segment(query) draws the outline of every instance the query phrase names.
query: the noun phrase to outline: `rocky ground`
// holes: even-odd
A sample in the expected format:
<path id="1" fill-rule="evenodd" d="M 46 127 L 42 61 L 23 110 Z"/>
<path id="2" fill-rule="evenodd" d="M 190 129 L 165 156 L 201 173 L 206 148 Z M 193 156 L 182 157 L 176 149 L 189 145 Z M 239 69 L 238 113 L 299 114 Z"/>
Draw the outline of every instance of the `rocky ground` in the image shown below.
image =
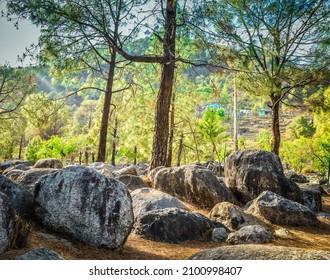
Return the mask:
<path id="1" fill-rule="evenodd" d="M 58 161 L 49 160 L 34 166 L 22 163 L 16 163 L 2 168 L 3 173 L 0 177 L 0 259 L 69 259 L 73 260 L 134 259 L 330 259 L 330 198 L 328 188 L 324 185 L 307 183 L 307 179 L 303 176 L 292 173 L 285 175 L 277 157 L 270 153 L 262 151 L 241 151 L 230 156 L 225 165 L 225 174 L 220 170 L 207 168 L 202 164 L 193 164 L 180 167 L 160 168 L 148 173 L 147 165 L 137 166 L 130 165 L 116 168 L 100 163 L 87 167 L 76 166 L 63 168 Z"/>

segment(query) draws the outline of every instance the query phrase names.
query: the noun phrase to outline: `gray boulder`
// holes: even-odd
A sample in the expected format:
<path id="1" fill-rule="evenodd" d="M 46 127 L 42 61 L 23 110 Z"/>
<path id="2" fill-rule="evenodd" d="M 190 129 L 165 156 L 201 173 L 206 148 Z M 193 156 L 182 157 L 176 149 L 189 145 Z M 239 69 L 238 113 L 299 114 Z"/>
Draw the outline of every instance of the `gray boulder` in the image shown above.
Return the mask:
<path id="1" fill-rule="evenodd" d="M 49 168 L 40 168 L 34 169 L 34 168 L 23 172 L 16 180 L 16 183 L 26 188 L 32 193 L 33 193 L 35 183 L 43 176 L 57 171 L 57 169 Z"/>
<path id="2" fill-rule="evenodd" d="M 0 175 L 0 192 L 1 192 L 7 195 L 14 210 L 16 214 L 23 218 L 29 218 L 31 217 L 33 213 L 34 203 L 34 199 L 32 195 L 28 190 L 21 186 L 17 184 L 8 178 L 4 176 Z"/>
<path id="3" fill-rule="evenodd" d="M 221 180 L 210 170 L 200 165 L 194 164 L 179 167 L 165 168 L 160 169 L 154 176 L 154 179 L 152 183 L 155 188 L 186 201 L 195 204 L 202 208 L 211 209 L 216 204 L 220 202 L 227 201 L 235 203 L 236 199 L 231 192 Z"/>
<path id="4" fill-rule="evenodd" d="M 4 175 L 10 179 L 14 181 L 16 181 L 21 174 L 24 173 L 24 170 L 14 169 L 8 168 L 10 169 L 11 169 L 11 170 L 5 173 L 2 174 Z"/>
<path id="5" fill-rule="evenodd" d="M 301 194 L 298 186 L 293 182 L 286 178 L 283 172 L 283 168 L 279 158 L 276 154 L 261 150 L 242 150 L 232 153 L 227 159 L 225 163 L 225 172 L 226 184 L 233 192 L 238 200 L 244 204 L 255 198 L 264 191 L 269 190 L 289 199 L 299 202 L 301 202 Z"/>
<path id="6" fill-rule="evenodd" d="M 307 188 L 301 187 L 302 199 L 302 204 L 306 206 L 310 209 L 315 212 L 319 212 L 322 211 L 322 199 L 320 191 L 316 190 L 317 189 Z"/>
<path id="7" fill-rule="evenodd" d="M 34 249 L 22 255 L 17 256 L 15 259 L 18 260 L 63 260 L 63 259 L 59 254 L 52 250 L 45 248 L 36 248 L 38 249 Z"/>
<path id="8" fill-rule="evenodd" d="M 276 246 L 267 245 L 247 244 L 242 245 L 230 246 L 224 246 L 217 248 L 204 250 L 188 258 L 188 259 L 193 260 L 330 260 L 330 251 L 316 251 L 299 249 L 290 247 Z"/>
<path id="9" fill-rule="evenodd" d="M 29 162 L 21 160 L 12 160 L 10 161 L 0 162 L 0 174 L 6 170 L 11 167 L 16 167 L 14 166 L 23 165 L 29 166 L 33 165 Z"/>
<path id="10" fill-rule="evenodd" d="M 138 174 L 137 167 L 134 165 L 129 165 L 129 166 L 122 168 L 113 172 L 115 176 L 119 177 L 120 176 L 127 175 L 131 175 L 138 176 Z"/>
<path id="11" fill-rule="evenodd" d="M 43 177 L 36 183 L 34 194 L 36 203 L 35 212 L 37 219 L 47 227 L 55 231 L 68 234 L 86 243 L 110 249 L 121 249 L 131 231 L 133 224 L 133 215 L 131 198 L 126 186 L 122 183 L 112 178 L 103 175 L 90 168 L 81 166 L 70 166 Z"/>
<path id="12" fill-rule="evenodd" d="M 196 240 L 200 239 L 206 235 L 210 234 L 215 226 L 210 220 L 201 214 L 197 213 L 193 213 L 177 208 L 167 208 L 165 209 L 159 209 L 146 212 L 145 214 L 137 217 L 134 227 L 135 229 L 135 233 L 143 238 L 159 242 L 174 243 L 181 243 L 190 240 Z"/>
<path id="13" fill-rule="evenodd" d="M 11 244 L 11 239 L 14 229 L 14 221 L 15 217 L 13 208 L 12 207 L 9 199 L 6 195 L 1 192 L 0 193 L 0 255 L 6 251 L 10 246 Z"/>
<path id="14" fill-rule="evenodd" d="M 36 162 L 33 167 L 36 168 L 52 168 L 59 169 L 63 168 L 63 165 L 61 161 L 55 158 L 47 158 L 45 159 L 41 159 Z"/>
<path id="15" fill-rule="evenodd" d="M 239 229 L 248 225 L 263 225 L 264 223 L 254 216 L 249 214 L 245 213 L 243 209 L 231 203 L 227 202 L 218 203 L 210 212 L 209 215 L 209 219 L 219 222 L 223 224 L 231 230 L 235 230 Z"/>
<path id="16" fill-rule="evenodd" d="M 223 242 L 227 239 L 228 235 L 228 231 L 225 228 L 221 227 L 219 228 L 214 228 L 211 235 L 211 241 L 214 242 Z"/>
<path id="17" fill-rule="evenodd" d="M 245 226 L 241 228 L 237 231 L 229 234 L 227 239 L 226 242 L 230 244 L 242 244 L 261 243 L 267 243 L 271 242 L 274 238 L 274 236 L 272 232 L 266 227 L 258 225 L 248 225 L 250 226 Z"/>
<path id="18" fill-rule="evenodd" d="M 304 175 L 295 173 L 294 171 L 289 171 L 285 174 L 287 178 L 296 183 L 308 183 L 309 181 Z"/>
<path id="19" fill-rule="evenodd" d="M 118 177 L 118 180 L 124 183 L 130 191 L 134 191 L 134 190 L 148 187 L 144 180 L 141 177 L 133 175 L 123 175 Z"/>
<path id="20" fill-rule="evenodd" d="M 257 216 L 270 222 L 276 224 L 280 225 L 293 226 L 314 226 L 319 224 L 318 220 L 312 211 L 307 207 L 303 205 L 293 201 L 289 200 L 278 195 L 270 191 L 265 191 L 259 195 L 246 211 L 248 213 Z"/>
<path id="21" fill-rule="evenodd" d="M 149 211 L 168 208 L 177 208 L 189 211 L 188 207 L 187 207 L 180 201 L 174 197 L 170 195 L 154 189 L 150 188 L 141 188 L 143 189 L 138 189 L 132 192 L 131 193 L 132 200 L 133 204 L 133 210 L 135 219 L 138 217 L 140 217 Z"/>
<path id="22" fill-rule="evenodd" d="M 30 169 L 31 169 L 31 165 L 33 164 L 27 162 L 25 163 L 21 163 L 13 165 L 5 170 L 4 169 L 3 175 L 4 175 L 8 176 L 6 175 L 13 170 L 17 170 L 26 171 Z"/>

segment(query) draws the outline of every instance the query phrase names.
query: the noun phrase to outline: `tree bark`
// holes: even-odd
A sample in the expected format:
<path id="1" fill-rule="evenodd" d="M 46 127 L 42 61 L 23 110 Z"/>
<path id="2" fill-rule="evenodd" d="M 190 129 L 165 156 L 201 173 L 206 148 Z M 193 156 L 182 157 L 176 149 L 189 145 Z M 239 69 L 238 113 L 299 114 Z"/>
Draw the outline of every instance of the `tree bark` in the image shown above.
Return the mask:
<path id="1" fill-rule="evenodd" d="M 181 133 L 179 145 L 177 159 L 176 166 L 180 166 L 181 162 L 181 158 L 183 149 L 183 140 L 184 136 L 182 132 Z"/>
<path id="2" fill-rule="evenodd" d="M 279 153 L 281 138 L 279 117 L 280 111 L 279 113 L 280 105 L 279 98 L 274 95 L 271 96 L 272 104 L 272 108 L 271 106 L 272 112 L 272 121 L 271 140 L 271 151 L 277 155 L 279 155 Z"/>
<path id="3" fill-rule="evenodd" d="M 112 51 L 111 58 L 109 67 L 109 71 L 107 79 L 107 84 L 103 106 L 101 125 L 99 137 L 99 143 L 97 161 L 100 162 L 105 162 L 106 158 L 106 149 L 107 139 L 109 120 L 109 116 L 112 96 L 112 92 L 114 76 L 115 72 L 116 60 L 116 53 L 113 49 Z"/>
<path id="4" fill-rule="evenodd" d="M 112 154 L 111 163 L 114 167 L 116 165 L 115 161 L 116 153 L 117 136 L 118 126 L 118 120 L 116 116 L 115 121 L 115 126 L 113 130 L 113 137 L 112 150 Z"/>
<path id="5" fill-rule="evenodd" d="M 166 4 L 165 27 L 165 31 L 163 47 L 164 57 L 164 64 L 162 64 L 162 72 L 160 86 L 157 98 L 155 117 L 154 136 L 153 140 L 152 155 L 150 169 L 153 169 L 159 166 L 166 166 L 167 164 L 168 143 L 169 133 L 169 114 L 172 94 L 172 90 L 174 81 L 175 63 L 176 16 L 176 9 L 177 5 L 176 0 L 168 0 Z"/>
<path id="6" fill-rule="evenodd" d="M 169 137 L 168 144 L 167 162 L 166 166 L 171 166 L 172 162 L 173 148 L 174 135 L 175 123 L 175 92 L 172 92 L 171 108 L 170 123 Z"/>

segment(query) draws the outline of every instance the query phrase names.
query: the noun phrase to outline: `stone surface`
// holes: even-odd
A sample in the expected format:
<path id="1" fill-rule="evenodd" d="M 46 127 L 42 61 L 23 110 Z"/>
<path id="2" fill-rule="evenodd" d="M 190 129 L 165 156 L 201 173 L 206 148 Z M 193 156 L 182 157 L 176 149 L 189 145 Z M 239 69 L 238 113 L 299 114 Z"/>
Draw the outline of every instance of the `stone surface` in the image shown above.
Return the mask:
<path id="1" fill-rule="evenodd" d="M 6 175 L 8 178 L 7 174 L 9 173 L 13 170 L 17 170 L 26 171 L 30 169 L 31 169 L 31 164 L 27 162 L 26 163 L 22 163 L 13 165 L 5 170 L 3 171 L 3 175 Z"/>
<path id="2" fill-rule="evenodd" d="M 298 186 L 302 189 L 307 189 L 316 191 L 320 192 L 321 195 L 327 195 L 327 193 L 323 187 L 319 184 L 315 184 L 307 183 L 306 184 L 302 184 Z"/>
<path id="3" fill-rule="evenodd" d="M 6 170 L 7 169 L 14 166 L 19 165 L 23 165 L 30 166 L 31 164 L 31 163 L 26 161 L 20 160 L 14 160 L 10 161 L 0 162 L 0 174 Z"/>
<path id="4" fill-rule="evenodd" d="M 265 245 L 259 245 L 245 244 L 243 245 L 229 246 L 225 246 L 213 249 L 204 250 L 188 258 L 188 259 L 193 260 L 330 260 L 330 251 L 317 251 L 298 249 L 290 247 L 277 246 Z"/>
<path id="5" fill-rule="evenodd" d="M 12 207 L 9 199 L 6 195 L 1 192 L 0 193 L 0 255 L 3 253 L 9 248 L 11 240 L 11 235 L 13 234 L 14 220 L 14 211 Z"/>
<path id="6" fill-rule="evenodd" d="M 255 198 L 261 193 L 266 190 L 269 190 L 289 199 L 299 202 L 301 202 L 301 195 L 299 187 L 293 182 L 286 178 L 283 172 L 283 168 L 279 158 L 273 153 L 261 150 L 243 150 L 232 153 L 226 160 L 225 165 L 225 172 L 226 184 L 233 192 L 239 201 L 244 204 Z"/>
<path id="7" fill-rule="evenodd" d="M 211 239 L 212 242 L 223 242 L 227 239 L 228 235 L 228 231 L 224 228 L 214 228 L 212 232 Z"/>
<path id="8" fill-rule="evenodd" d="M 45 248 L 36 248 L 38 249 L 34 249 L 22 255 L 16 257 L 15 259 L 18 260 L 63 260 L 63 259 L 59 254 L 52 250 Z"/>
<path id="9" fill-rule="evenodd" d="M 296 183 L 308 183 L 309 181 L 304 175 L 295 173 L 294 171 L 288 171 L 285 175 L 287 178 Z"/>
<path id="10" fill-rule="evenodd" d="M 319 224 L 317 219 L 313 212 L 307 207 L 303 205 L 293 201 L 289 200 L 278 195 L 270 191 L 265 191 L 259 195 L 246 211 L 248 213 L 257 216 L 266 220 L 272 223 L 280 225 L 295 226 L 314 226 Z"/>
<path id="11" fill-rule="evenodd" d="M 199 213 L 193 213 L 177 208 L 168 208 L 164 209 L 161 209 L 149 211 L 142 215 L 137 217 L 134 225 L 135 233 L 143 238 L 159 242 L 174 243 L 179 243 L 190 240 L 196 240 L 200 239 L 206 235 L 209 235 L 215 226 L 214 225 L 211 220 Z"/>
<path id="12" fill-rule="evenodd" d="M 188 207 L 187 207 L 180 201 L 174 197 L 170 195 L 154 189 L 150 188 L 141 188 L 143 189 L 138 189 L 132 192 L 131 194 L 133 205 L 134 218 L 140 217 L 149 211 L 168 208 L 177 208 L 189 211 Z"/>
<path id="13" fill-rule="evenodd" d="M 267 243 L 271 242 L 274 238 L 274 236 L 271 231 L 267 228 L 263 226 L 257 225 L 248 225 L 250 226 L 245 226 L 241 228 L 237 231 L 229 234 L 227 239 L 226 242 L 230 244 L 242 244 L 261 243 Z"/>
<path id="14" fill-rule="evenodd" d="M 36 216 L 40 222 L 49 228 L 55 231 L 68 234 L 86 243 L 110 249 L 121 249 L 125 242 L 133 226 L 133 215 L 131 198 L 126 186 L 122 183 L 112 178 L 100 174 L 91 168 L 80 166 L 70 166 L 43 177 L 36 184 L 34 194 L 36 203 L 35 212 Z"/>
<path id="15" fill-rule="evenodd" d="M 23 218 L 29 218 L 31 217 L 33 213 L 34 203 L 34 199 L 31 193 L 25 188 L 17 184 L 5 176 L 1 175 L 0 176 L 0 192 L 1 192 L 7 195 L 14 210 L 16 214 Z"/>
<path id="16" fill-rule="evenodd" d="M 47 158 L 45 159 L 41 159 L 36 162 L 33 167 L 36 168 L 52 168 L 59 169 L 63 168 L 63 165 L 61 161 L 55 158 Z"/>
<path id="17" fill-rule="evenodd" d="M 148 187 L 144 180 L 141 177 L 133 175 L 123 175 L 118 177 L 118 180 L 124 183 L 130 191 L 134 191 L 134 190 Z"/>
<path id="18" fill-rule="evenodd" d="M 104 176 L 114 177 L 113 170 L 114 170 L 114 166 L 110 165 L 111 164 L 106 164 L 102 162 L 95 162 L 89 165 L 89 166 L 97 171 L 101 174 L 106 175 Z"/>
<path id="19" fill-rule="evenodd" d="M 11 170 L 5 173 L 2 174 L 4 175 L 10 179 L 14 181 L 16 181 L 21 174 L 25 172 L 23 171 L 25 170 L 15 169 L 8 168 L 10 169 L 11 169 Z"/>
<path id="20" fill-rule="evenodd" d="M 318 212 L 317 218 L 323 220 L 328 221 L 326 222 L 330 222 L 330 213 L 320 212 L 319 214 Z"/>
<path id="21" fill-rule="evenodd" d="M 115 176 L 120 177 L 118 176 L 129 175 L 133 175 L 138 176 L 138 174 L 137 167 L 134 165 L 129 165 L 129 166 L 122 168 L 113 172 Z"/>
<path id="22" fill-rule="evenodd" d="M 314 189 L 306 188 L 301 188 L 302 198 L 302 204 L 306 206 L 310 209 L 315 212 L 319 212 L 322 211 L 322 200 L 320 191 Z"/>
<path id="23" fill-rule="evenodd" d="M 34 168 L 23 172 L 16 180 L 16 183 L 26 188 L 32 193 L 33 193 L 35 183 L 43 176 L 57 171 L 57 169 L 49 168 L 40 168 L 34 169 Z"/>
<path id="24" fill-rule="evenodd" d="M 243 209 L 238 206 L 228 202 L 219 203 L 210 211 L 209 215 L 209 219 L 217 221 L 223 224 L 231 230 L 236 230 L 248 225 L 261 225 L 264 223 L 254 216 L 249 214 L 245 213 Z"/>
<path id="25" fill-rule="evenodd" d="M 277 230 L 276 229 L 275 234 L 278 236 L 288 236 L 292 235 L 292 232 L 289 230 L 285 228 L 282 228 Z"/>
<path id="26" fill-rule="evenodd" d="M 322 178 L 320 179 L 319 180 L 319 184 L 322 185 L 326 185 L 328 181 L 327 178 Z"/>
<path id="27" fill-rule="evenodd" d="M 163 168 L 158 171 L 154 176 L 153 187 L 174 196 L 186 201 L 192 203 L 201 208 L 211 209 L 216 204 L 223 201 L 236 202 L 235 198 L 231 192 L 219 178 L 210 170 L 200 165 L 194 164 L 179 167 Z"/>

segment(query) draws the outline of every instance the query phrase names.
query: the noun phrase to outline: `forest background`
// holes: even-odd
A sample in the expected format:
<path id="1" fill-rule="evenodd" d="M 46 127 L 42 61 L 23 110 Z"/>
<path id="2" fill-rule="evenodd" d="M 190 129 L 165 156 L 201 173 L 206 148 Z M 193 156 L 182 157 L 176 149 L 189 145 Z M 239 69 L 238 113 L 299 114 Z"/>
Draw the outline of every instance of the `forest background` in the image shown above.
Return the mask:
<path id="1" fill-rule="evenodd" d="M 20 158 L 34 162 L 41 158 L 55 157 L 68 164 L 82 162 L 103 161 L 115 164 L 150 162 L 152 168 L 162 165 L 178 165 L 196 161 L 215 160 L 221 162 L 236 148 L 257 148 L 278 153 L 282 161 L 298 172 L 317 172 L 326 175 L 330 153 L 330 140 L 329 37 L 329 19 L 330 9 L 328 1 L 252 1 L 219 0 L 215 1 L 123 1 L 27 1 L 7 1 L 8 11 L 1 13 L 18 28 L 22 19 L 29 19 L 41 29 L 41 35 L 38 44 L 29 46 L 20 58 L 22 62 L 30 58 L 34 65 L 22 67 L 12 67 L 8 63 L 0 66 L 0 160 Z M 261 112 L 268 112 L 269 125 L 251 137 L 244 137 L 240 129 L 237 144 L 234 140 L 233 119 L 236 111 L 242 120 L 255 120 Z M 290 124 L 284 131 L 280 131 L 280 121 L 290 119 Z M 233 92 L 237 93 L 238 105 L 234 110 Z"/>

